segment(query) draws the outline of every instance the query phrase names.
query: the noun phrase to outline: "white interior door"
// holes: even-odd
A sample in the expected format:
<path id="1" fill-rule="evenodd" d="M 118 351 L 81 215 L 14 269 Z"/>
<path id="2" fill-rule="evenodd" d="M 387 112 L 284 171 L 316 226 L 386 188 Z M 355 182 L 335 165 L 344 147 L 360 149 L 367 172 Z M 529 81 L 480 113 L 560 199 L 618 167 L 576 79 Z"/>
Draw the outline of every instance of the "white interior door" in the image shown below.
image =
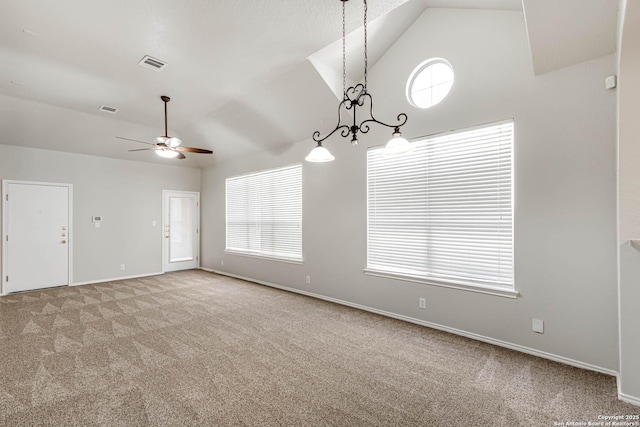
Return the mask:
<path id="1" fill-rule="evenodd" d="M 63 184 L 32 183 L 13 181 L 4 181 L 3 192 L 3 220 L 3 293 L 7 293 L 67 285 L 70 285 L 70 215 L 71 185 Z"/>
<path id="2" fill-rule="evenodd" d="M 193 192 L 170 191 L 166 190 L 163 193 L 163 268 L 165 272 L 188 269 L 199 268 L 199 193 Z"/>

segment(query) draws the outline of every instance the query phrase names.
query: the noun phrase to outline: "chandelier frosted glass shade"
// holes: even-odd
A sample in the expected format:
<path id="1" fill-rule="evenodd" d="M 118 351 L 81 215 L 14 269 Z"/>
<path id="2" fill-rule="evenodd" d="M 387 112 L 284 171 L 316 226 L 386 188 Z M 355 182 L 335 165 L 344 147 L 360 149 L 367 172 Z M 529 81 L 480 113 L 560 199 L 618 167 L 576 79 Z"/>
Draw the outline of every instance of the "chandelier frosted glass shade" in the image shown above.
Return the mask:
<path id="1" fill-rule="evenodd" d="M 178 156 L 180 154 L 176 151 L 164 148 L 161 149 L 157 150 L 156 149 L 156 154 L 162 157 L 167 158 L 174 158 Z"/>
<path id="2" fill-rule="evenodd" d="M 408 140 L 404 138 L 400 132 L 396 129 L 397 130 L 393 133 L 393 137 L 387 143 L 383 151 L 383 157 L 391 157 L 400 155 L 408 153 L 412 151 L 415 147 Z"/>
<path id="3" fill-rule="evenodd" d="M 324 147 L 319 143 L 309 154 L 305 159 L 306 161 L 313 162 L 329 162 L 335 160 L 335 157 Z"/>

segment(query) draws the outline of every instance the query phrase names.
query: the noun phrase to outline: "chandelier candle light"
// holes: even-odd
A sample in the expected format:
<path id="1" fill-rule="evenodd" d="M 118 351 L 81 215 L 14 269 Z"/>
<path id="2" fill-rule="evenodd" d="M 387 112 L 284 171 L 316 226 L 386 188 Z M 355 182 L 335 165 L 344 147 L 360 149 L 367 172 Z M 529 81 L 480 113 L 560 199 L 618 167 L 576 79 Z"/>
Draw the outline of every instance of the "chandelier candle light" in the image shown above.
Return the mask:
<path id="1" fill-rule="evenodd" d="M 342 4 L 342 32 L 343 98 L 338 107 L 338 123 L 334 129 L 322 138 L 319 131 L 314 132 L 313 139 L 318 144 L 304 160 L 311 162 L 327 162 L 332 161 L 336 158 L 321 144 L 339 130 L 342 137 L 351 137 L 351 143 L 355 146 L 358 142 L 358 132 L 365 134 L 370 130 L 369 123 L 376 123 L 393 129 L 393 137 L 386 145 L 384 151 L 385 156 L 399 155 L 413 150 L 413 145 L 403 138 L 400 129 L 407 121 L 407 116 L 404 112 L 397 115 L 398 124 L 386 124 L 376 119 L 373 115 L 373 102 L 372 97 L 367 88 L 368 78 L 367 33 L 367 0 L 364 0 L 364 82 L 348 88 L 346 86 L 346 44 L 345 3 L 349 0 L 340 0 Z M 357 123 L 357 107 L 368 106 L 368 118 Z M 344 109 L 352 112 L 353 121 L 351 125 L 343 123 L 342 114 Z"/>

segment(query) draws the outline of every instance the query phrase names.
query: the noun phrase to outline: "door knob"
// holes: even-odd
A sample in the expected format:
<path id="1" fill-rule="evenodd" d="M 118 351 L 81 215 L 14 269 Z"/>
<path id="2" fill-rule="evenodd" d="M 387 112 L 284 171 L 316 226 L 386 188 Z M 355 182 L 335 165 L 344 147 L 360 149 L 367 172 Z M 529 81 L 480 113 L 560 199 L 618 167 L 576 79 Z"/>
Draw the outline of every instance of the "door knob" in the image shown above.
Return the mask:
<path id="1" fill-rule="evenodd" d="M 64 237 L 66 236 L 66 233 L 63 233 L 61 234 L 63 238 Z"/>
<path id="2" fill-rule="evenodd" d="M 167 234 L 166 233 L 165 238 L 169 238 L 169 234 Z"/>
<path id="3" fill-rule="evenodd" d="M 62 244 L 66 244 L 66 240 L 62 240 L 61 242 Z"/>

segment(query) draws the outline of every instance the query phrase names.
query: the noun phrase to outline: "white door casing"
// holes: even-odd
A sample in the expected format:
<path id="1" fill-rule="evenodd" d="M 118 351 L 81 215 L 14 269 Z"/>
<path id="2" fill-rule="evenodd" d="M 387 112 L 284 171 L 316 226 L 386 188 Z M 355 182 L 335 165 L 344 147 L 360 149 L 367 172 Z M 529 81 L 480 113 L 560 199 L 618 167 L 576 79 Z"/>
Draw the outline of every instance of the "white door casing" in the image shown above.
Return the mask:
<path id="1" fill-rule="evenodd" d="M 7 293 L 69 285 L 71 281 L 71 259 L 72 247 L 71 243 L 72 185 L 48 183 L 3 180 L 3 193 L 2 197 L 3 211 L 3 255 L 2 294 Z"/>
<path id="2" fill-rule="evenodd" d="M 163 190 L 163 222 L 162 226 L 163 236 L 163 272 L 167 272 L 188 269 L 199 268 L 199 248 L 200 244 L 199 235 L 199 193 L 193 192 Z"/>

